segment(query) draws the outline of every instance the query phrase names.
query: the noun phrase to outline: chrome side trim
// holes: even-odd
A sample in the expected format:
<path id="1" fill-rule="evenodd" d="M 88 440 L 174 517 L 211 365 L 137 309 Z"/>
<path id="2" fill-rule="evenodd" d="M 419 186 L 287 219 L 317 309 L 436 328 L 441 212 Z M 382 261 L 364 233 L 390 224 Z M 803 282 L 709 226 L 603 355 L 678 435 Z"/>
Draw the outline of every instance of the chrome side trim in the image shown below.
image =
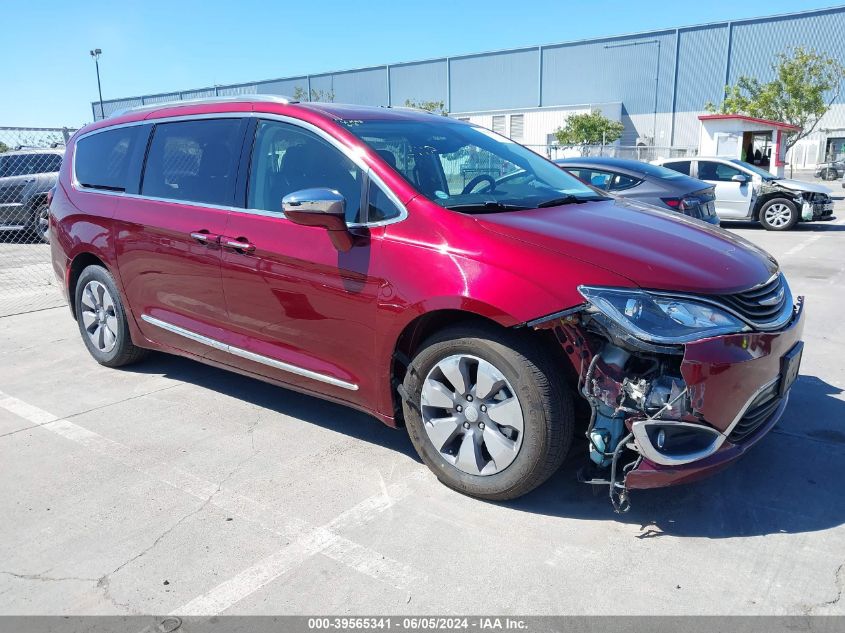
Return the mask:
<path id="1" fill-rule="evenodd" d="M 758 396 L 778 382 L 780 375 L 757 389 L 749 398 L 724 432 L 719 432 L 711 427 L 690 423 L 656 419 L 638 420 L 632 424 L 632 431 L 637 449 L 646 459 L 660 465 L 671 466 L 677 466 L 701 460 L 714 454 L 724 443 Z M 660 452 L 652 445 L 645 428 L 648 424 L 658 424 L 664 426 L 685 426 L 692 427 L 715 434 L 714 443 L 707 449 L 681 457 L 668 456 Z M 787 392 L 777 410 L 782 412 L 789 395 Z"/>
<path id="2" fill-rule="evenodd" d="M 358 385 L 330 376 L 309 370 L 265 356 L 226 344 L 222 342 L 161 320 L 143 313 L 140 318 L 147 323 L 183 337 L 224 352 L 294 374 L 353 391 L 358 390 Z"/>

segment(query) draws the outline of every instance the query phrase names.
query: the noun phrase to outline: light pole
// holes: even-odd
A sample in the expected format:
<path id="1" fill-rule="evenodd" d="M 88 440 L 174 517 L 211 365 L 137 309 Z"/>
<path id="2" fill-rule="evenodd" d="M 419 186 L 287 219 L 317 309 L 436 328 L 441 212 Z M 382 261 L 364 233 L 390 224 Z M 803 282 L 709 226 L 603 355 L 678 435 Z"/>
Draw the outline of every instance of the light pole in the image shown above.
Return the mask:
<path id="1" fill-rule="evenodd" d="M 653 118 L 652 145 L 656 147 L 656 130 L 658 102 L 659 79 L 660 65 L 660 40 L 655 39 L 653 40 L 641 41 L 611 45 L 605 45 L 604 48 L 607 49 L 656 44 L 657 46 L 654 95 Z"/>
<path id="2" fill-rule="evenodd" d="M 103 101 L 102 94 L 100 78 L 98 60 L 102 52 L 100 48 L 97 48 L 90 51 L 90 54 L 94 60 L 95 64 L 97 79 L 99 99 L 100 106 L 101 112 L 101 118 L 105 119 L 104 114 Z"/>

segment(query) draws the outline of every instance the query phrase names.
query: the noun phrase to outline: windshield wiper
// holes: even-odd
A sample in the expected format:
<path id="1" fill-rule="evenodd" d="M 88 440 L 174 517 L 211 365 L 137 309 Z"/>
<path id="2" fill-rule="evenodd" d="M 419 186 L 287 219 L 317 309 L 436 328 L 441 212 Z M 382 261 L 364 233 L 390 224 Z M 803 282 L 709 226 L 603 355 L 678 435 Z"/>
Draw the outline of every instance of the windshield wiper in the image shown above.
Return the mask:
<path id="1" fill-rule="evenodd" d="M 572 194 L 552 199 L 539 203 L 536 208 L 544 208 L 569 204 L 577 204 L 592 201 L 601 200 L 604 198 L 597 196 L 579 197 Z"/>
<path id="2" fill-rule="evenodd" d="M 478 203 L 462 203 L 450 205 L 446 205 L 444 208 L 457 211 L 468 211 L 497 212 L 525 210 L 525 206 L 518 205 L 494 201 L 487 201 Z"/>

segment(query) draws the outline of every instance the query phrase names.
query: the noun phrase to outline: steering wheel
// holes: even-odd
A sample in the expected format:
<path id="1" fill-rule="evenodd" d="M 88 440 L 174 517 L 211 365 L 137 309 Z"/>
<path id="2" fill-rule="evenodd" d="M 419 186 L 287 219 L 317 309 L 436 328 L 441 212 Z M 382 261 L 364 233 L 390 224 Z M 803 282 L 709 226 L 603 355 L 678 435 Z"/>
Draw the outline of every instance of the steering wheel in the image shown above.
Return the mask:
<path id="1" fill-rule="evenodd" d="M 463 189 L 461 195 L 470 193 L 478 184 L 485 181 L 490 184 L 489 191 L 495 190 L 496 182 L 494 178 L 487 174 L 480 174 L 471 179 Z"/>

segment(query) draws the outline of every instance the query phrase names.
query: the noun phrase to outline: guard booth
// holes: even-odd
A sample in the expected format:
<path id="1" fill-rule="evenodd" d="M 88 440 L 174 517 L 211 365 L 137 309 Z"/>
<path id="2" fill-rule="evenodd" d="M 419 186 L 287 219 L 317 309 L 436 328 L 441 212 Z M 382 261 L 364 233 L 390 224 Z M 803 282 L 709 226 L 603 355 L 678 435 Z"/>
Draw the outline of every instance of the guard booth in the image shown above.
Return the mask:
<path id="1" fill-rule="evenodd" d="M 784 177 L 785 149 L 784 136 L 800 131 L 799 127 L 782 122 L 739 115 L 727 114 L 706 114 L 698 117 L 701 122 L 699 145 L 699 155 L 739 159 L 767 170 L 777 177 Z"/>

